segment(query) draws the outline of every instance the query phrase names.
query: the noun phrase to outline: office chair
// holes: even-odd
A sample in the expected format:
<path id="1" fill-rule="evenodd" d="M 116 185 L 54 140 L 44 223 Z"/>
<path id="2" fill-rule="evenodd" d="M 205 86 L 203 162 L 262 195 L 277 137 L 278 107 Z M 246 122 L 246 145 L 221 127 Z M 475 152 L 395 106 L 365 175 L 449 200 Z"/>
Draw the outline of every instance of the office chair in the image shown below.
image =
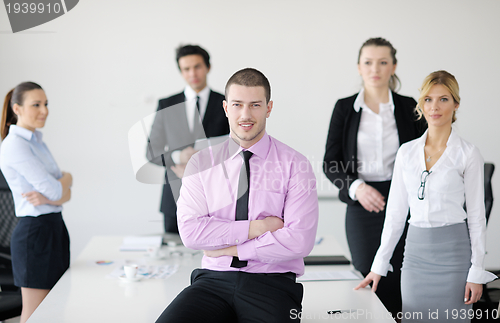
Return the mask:
<path id="1" fill-rule="evenodd" d="M 489 316 L 491 319 L 494 310 L 496 310 L 497 306 L 496 304 L 500 301 L 500 289 L 496 288 L 488 288 L 487 284 L 483 284 L 483 295 L 479 302 L 475 304 L 474 308 L 480 308 L 489 312 Z M 484 184 L 485 206 L 485 214 L 487 224 L 491 213 L 493 201 L 493 196 L 491 180 L 494 172 L 495 168 L 494 164 L 490 163 L 484 163 Z M 492 271 L 495 275 L 500 276 L 500 270 L 496 271 Z"/>
<path id="2" fill-rule="evenodd" d="M 8 186 L 2 173 L 0 171 L 0 285 L 1 289 L 0 294 L 0 321 L 1 321 L 21 315 L 22 303 L 20 289 L 14 285 L 10 252 L 10 238 L 18 220 L 15 214 L 15 209 L 12 195 Z"/>
<path id="3" fill-rule="evenodd" d="M 487 224 L 488 222 L 492 208 L 493 200 L 493 196 L 491 180 L 494 172 L 495 168 L 494 164 L 490 163 L 485 163 L 484 166 L 484 183 L 485 205 L 485 210 L 486 220 Z"/>

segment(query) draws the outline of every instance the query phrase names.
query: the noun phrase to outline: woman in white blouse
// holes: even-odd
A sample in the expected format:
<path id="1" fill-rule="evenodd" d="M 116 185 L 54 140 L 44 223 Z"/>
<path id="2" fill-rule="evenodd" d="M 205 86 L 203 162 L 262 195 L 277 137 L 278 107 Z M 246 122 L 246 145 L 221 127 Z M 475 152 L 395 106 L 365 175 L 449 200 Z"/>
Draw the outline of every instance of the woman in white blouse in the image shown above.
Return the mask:
<path id="1" fill-rule="evenodd" d="M 385 217 L 385 203 L 389 192 L 396 153 L 401 144 L 420 137 L 425 129 L 423 122 L 417 121 L 415 111 L 416 101 L 412 98 L 398 94 L 399 80 L 395 73 L 397 65 L 396 50 L 389 41 L 382 38 L 370 38 L 360 47 L 358 59 L 358 71 L 363 80 L 363 87 L 360 92 L 352 96 L 338 100 L 332 114 L 324 158 L 324 172 L 331 182 L 339 188 L 339 199 L 347 204 L 346 217 L 346 235 L 354 267 L 365 276 L 370 272 L 370 268 L 379 245 Z M 377 290 L 377 294 L 385 306 L 394 316 L 401 311 L 400 272 L 403 257 L 404 234 L 391 260 L 395 270 L 384 278 L 385 285 Z"/>
<path id="2" fill-rule="evenodd" d="M 355 289 L 362 288 L 373 282 L 372 290 L 376 291 L 380 278 L 392 270 L 389 260 L 405 226 L 408 208 L 411 214 L 405 250 L 401 279 L 403 310 L 401 317 L 405 322 L 434 322 L 438 321 L 469 322 L 473 314 L 471 305 L 480 299 L 482 292 L 482 284 L 494 280 L 496 276 L 484 270 L 486 224 L 484 202 L 484 162 L 478 149 L 458 136 L 452 127 L 460 101 L 458 84 L 454 76 L 445 71 L 437 71 L 427 76 L 422 85 L 417 111 L 428 122 L 428 129 L 423 136 L 401 146 L 397 153 L 381 243 L 374 260 L 369 274 Z"/>
<path id="3" fill-rule="evenodd" d="M 20 219 L 11 237 L 11 251 L 14 280 L 15 285 L 21 288 L 23 306 L 20 323 L 26 321 L 69 266 L 69 235 L 61 215 L 62 205 L 70 199 L 72 179 L 71 174 L 60 171 L 48 148 L 42 140 L 42 134 L 36 129 L 44 127 L 48 114 L 48 102 L 44 91 L 37 83 L 25 82 L 20 84 L 8 93 L 5 99 L 0 127 L 1 136 L 3 140 L 0 149 L 0 168 L 12 192 L 16 215 Z"/>

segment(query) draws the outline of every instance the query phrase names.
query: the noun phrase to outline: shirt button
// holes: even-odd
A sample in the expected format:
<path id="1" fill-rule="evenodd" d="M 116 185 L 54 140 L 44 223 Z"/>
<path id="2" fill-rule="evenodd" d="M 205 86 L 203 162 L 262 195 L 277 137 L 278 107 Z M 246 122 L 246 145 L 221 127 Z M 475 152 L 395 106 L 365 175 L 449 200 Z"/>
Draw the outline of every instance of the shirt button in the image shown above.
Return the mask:
<path id="1" fill-rule="evenodd" d="M 237 239 L 234 241 L 237 243 L 239 243 L 239 240 Z"/>

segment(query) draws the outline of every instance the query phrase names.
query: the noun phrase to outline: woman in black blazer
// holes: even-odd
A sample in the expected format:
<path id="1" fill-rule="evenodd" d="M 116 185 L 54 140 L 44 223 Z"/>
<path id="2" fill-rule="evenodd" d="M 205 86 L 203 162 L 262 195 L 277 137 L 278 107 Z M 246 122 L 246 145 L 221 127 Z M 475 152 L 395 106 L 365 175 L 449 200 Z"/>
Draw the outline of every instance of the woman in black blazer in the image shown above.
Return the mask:
<path id="1" fill-rule="evenodd" d="M 419 137 L 425 130 L 425 125 L 418 121 L 415 113 L 416 101 L 412 98 L 395 94 L 399 79 L 395 74 L 397 64 L 396 51 L 390 42 L 382 38 L 373 38 L 366 41 L 360 49 L 358 59 L 358 70 L 363 79 L 363 89 L 357 94 L 337 101 L 332 116 L 326 146 L 324 161 L 324 172 L 331 182 L 339 188 L 339 199 L 347 204 L 346 221 L 346 233 L 354 267 L 365 276 L 370 272 L 370 268 L 379 244 L 385 216 L 385 200 L 388 195 L 396 153 L 401 144 Z M 394 270 L 385 277 L 384 288 L 377 289 L 377 294 L 388 310 L 395 316 L 401 311 L 400 272 L 406 232 L 401 238 L 391 261 Z"/>

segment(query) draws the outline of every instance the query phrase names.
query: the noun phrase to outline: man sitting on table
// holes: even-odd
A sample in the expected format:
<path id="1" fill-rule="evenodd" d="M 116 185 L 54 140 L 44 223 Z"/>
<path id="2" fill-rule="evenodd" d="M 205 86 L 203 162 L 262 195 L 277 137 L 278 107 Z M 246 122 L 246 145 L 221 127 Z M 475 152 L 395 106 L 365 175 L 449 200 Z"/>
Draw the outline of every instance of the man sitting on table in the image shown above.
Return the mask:
<path id="1" fill-rule="evenodd" d="M 303 286 L 294 280 L 305 272 L 303 258 L 313 249 L 318 219 L 318 206 L 315 177 L 309 162 L 303 155 L 268 135 L 265 130 L 267 120 L 274 105 L 270 98 L 270 86 L 266 76 L 254 69 L 248 68 L 236 72 L 226 84 L 223 106 L 230 126 L 230 138 L 222 144 L 205 149 L 192 156 L 186 168 L 177 208 L 179 231 L 183 242 L 187 248 L 205 250 L 201 269 L 195 269 L 191 276 L 191 285 L 182 291 L 163 312 L 156 322 L 183 322 L 297 322 L 291 314 L 300 312 L 303 293 Z"/>

